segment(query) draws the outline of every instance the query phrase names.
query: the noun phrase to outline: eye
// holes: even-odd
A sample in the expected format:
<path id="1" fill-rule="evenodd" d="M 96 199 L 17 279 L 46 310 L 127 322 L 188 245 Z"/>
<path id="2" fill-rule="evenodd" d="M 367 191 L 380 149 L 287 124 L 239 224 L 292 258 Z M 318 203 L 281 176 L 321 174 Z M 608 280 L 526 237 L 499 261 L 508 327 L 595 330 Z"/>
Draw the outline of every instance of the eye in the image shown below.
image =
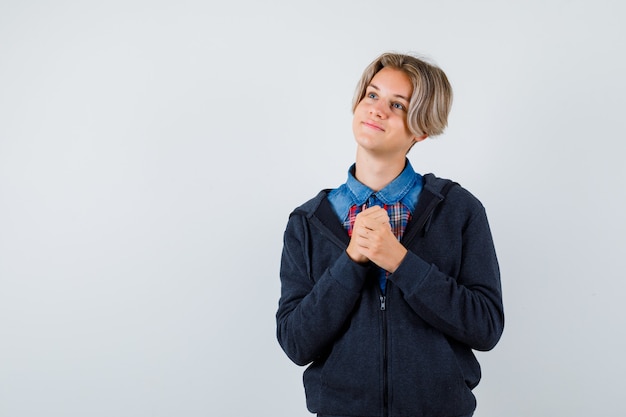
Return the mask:
<path id="1" fill-rule="evenodd" d="M 393 108 L 403 110 L 403 111 L 406 110 L 406 107 L 402 104 L 398 102 L 391 103 Z"/>
<path id="2" fill-rule="evenodd" d="M 367 98 L 374 99 L 378 98 L 377 97 L 376 93 L 370 92 L 366 94 Z"/>

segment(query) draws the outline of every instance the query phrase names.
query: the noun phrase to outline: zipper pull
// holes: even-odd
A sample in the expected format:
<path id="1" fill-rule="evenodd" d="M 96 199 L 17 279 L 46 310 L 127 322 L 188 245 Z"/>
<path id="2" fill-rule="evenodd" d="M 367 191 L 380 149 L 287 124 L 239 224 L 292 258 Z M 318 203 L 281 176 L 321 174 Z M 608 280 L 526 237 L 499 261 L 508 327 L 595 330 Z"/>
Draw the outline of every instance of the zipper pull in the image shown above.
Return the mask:
<path id="1" fill-rule="evenodd" d="M 386 310 L 386 297 L 384 295 L 380 295 L 380 300 L 381 304 L 380 307 L 382 311 Z"/>

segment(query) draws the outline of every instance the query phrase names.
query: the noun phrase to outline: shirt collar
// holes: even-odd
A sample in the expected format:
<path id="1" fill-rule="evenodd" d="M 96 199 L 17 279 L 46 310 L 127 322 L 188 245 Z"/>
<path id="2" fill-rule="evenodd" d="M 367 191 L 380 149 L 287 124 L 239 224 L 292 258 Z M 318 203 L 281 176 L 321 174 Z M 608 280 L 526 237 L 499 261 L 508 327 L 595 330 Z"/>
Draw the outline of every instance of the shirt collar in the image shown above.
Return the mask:
<path id="1" fill-rule="evenodd" d="M 398 202 L 411 190 L 415 183 L 417 176 L 410 163 L 407 158 L 404 170 L 390 183 L 381 190 L 376 193 L 371 189 L 357 180 L 354 175 L 355 171 L 355 163 L 350 167 L 346 184 L 353 200 L 354 204 L 361 205 L 365 203 L 369 197 L 373 194 L 384 204 L 391 205 Z"/>

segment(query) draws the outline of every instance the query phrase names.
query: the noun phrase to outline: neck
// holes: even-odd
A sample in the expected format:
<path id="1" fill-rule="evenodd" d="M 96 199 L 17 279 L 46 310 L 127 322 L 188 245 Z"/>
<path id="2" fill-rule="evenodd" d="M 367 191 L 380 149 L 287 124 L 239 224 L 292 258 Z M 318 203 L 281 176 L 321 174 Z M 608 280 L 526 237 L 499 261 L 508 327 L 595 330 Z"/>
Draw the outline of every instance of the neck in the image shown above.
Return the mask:
<path id="1" fill-rule="evenodd" d="M 358 148 L 355 167 L 355 178 L 360 182 L 375 191 L 379 191 L 391 182 L 405 169 L 406 157 L 389 159 L 381 158 L 377 158 L 363 151 Z"/>

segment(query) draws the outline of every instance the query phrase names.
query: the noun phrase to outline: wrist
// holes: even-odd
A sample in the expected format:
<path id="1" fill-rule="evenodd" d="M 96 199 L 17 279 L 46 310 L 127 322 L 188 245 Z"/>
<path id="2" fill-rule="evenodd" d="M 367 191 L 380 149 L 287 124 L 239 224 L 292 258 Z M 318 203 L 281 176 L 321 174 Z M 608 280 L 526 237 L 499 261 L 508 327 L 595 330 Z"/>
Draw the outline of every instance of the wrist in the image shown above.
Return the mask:
<path id="1" fill-rule="evenodd" d="M 357 263 L 363 264 L 368 262 L 370 260 L 369 259 L 357 251 L 353 250 L 349 245 L 346 251 L 346 252 L 349 258 L 353 261 Z"/>
<path id="2" fill-rule="evenodd" d="M 394 260 L 390 263 L 390 267 L 387 271 L 393 274 L 399 267 L 402 263 L 408 252 L 406 248 L 402 247 L 402 251 L 398 250 L 398 256 L 394 256 Z"/>

